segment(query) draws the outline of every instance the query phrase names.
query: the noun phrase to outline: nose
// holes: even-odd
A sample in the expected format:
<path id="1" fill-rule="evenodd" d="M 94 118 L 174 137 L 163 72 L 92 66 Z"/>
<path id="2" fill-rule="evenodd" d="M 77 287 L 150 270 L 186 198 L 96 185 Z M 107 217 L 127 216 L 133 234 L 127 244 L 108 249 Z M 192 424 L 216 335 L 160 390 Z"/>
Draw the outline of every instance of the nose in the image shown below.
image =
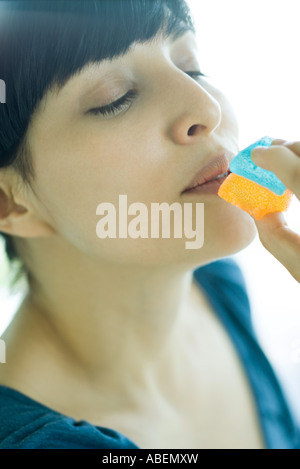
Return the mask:
<path id="1" fill-rule="evenodd" d="M 220 125 L 222 117 L 222 111 L 219 102 L 202 86 L 186 76 L 182 80 L 179 90 L 177 81 L 176 102 L 176 115 L 170 127 L 170 132 L 172 140 L 176 143 L 182 145 L 193 144 L 201 137 L 205 136 L 209 137 Z"/>

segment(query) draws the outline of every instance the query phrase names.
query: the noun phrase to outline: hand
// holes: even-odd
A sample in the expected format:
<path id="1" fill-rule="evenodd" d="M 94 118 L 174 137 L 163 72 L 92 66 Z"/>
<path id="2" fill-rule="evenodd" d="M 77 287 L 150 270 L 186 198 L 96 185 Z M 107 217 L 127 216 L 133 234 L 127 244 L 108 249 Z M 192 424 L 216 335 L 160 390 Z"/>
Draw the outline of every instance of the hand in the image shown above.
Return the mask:
<path id="1" fill-rule="evenodd" d="M 300 283 L 300 236 L 291 230 L 288 226 L 282 213 L 276 212 L 267 215 L 260 220 L 254 220 L 257 227 L 260 240 L 265 248 L 282 263 L 296 280 Z M 251 157 L 255 164 L 265 169 L 273 172 L 295 195 L 300 200 L 300 142 L 287 142 L 283 140 L 274 140 L 270 148 L 259 148 L 252 150 Z"/>

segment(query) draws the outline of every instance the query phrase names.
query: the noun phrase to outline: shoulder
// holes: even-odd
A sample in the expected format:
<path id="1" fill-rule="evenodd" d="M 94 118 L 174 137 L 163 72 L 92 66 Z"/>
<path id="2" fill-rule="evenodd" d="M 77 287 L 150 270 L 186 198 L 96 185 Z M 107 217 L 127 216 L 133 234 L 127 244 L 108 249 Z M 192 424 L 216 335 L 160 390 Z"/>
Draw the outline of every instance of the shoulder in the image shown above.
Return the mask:
<path id="1" fill-rule="evenodd" d="M 113 430 L 103 427 L 96 427 L 85 421 L 76 421 L 71 418 L 58 413 L 44 406 L 22 394 L 14 390 L 0 385 L 0 449 L 139 449 L 134 443 L 123 435 Z"/>

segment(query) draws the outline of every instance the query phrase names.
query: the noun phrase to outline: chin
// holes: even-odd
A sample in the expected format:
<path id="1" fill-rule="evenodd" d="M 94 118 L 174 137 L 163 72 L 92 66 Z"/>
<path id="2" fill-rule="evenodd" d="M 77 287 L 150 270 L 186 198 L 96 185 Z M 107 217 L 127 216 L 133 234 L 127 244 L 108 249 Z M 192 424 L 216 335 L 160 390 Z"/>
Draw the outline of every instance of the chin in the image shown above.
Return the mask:
<path id="1" fill-rule="evenodd" d="M 203 247 L 198 252 L 194 259 L 198 266 L 207 264 L 219 259 L 233 255 L 249 246 L 255 238 L 257 234 L 256 226 L 251 216 L 237 207 L 227 204 L 223 207 L 214 207 L 214 212 L 210 214 L 206 212 L 205 223 L 205 238 Z"/>
<path id="2" fill-rule="evenodd" d="M 224 256 L 232 255 L 247 247 L 254 239 L 257 233 L 255 222 L 249 214 L 232 205 L 226 204 L 225 210 L 218 210 L 214 217 L 207 217 L 206 221 L 208 234 L 216 248 L 224 251 Z"/>

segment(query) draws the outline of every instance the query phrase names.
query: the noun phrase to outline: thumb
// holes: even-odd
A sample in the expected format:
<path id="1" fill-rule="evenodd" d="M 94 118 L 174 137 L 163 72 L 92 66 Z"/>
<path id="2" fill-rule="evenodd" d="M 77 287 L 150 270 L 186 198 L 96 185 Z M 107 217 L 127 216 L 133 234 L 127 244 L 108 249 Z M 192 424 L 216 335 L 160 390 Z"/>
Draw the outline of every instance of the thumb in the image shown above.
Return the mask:
<path id="1" fill-rule="evenodd" d="M 284 218 L 283 213 L 278 212 L 267 215 L 260 220 L 254 220 L 257 227 L 260 240 L 264 247 L 289 271 L 296 281 L 300 282 L 300 236 L 289 228 Z"/>

